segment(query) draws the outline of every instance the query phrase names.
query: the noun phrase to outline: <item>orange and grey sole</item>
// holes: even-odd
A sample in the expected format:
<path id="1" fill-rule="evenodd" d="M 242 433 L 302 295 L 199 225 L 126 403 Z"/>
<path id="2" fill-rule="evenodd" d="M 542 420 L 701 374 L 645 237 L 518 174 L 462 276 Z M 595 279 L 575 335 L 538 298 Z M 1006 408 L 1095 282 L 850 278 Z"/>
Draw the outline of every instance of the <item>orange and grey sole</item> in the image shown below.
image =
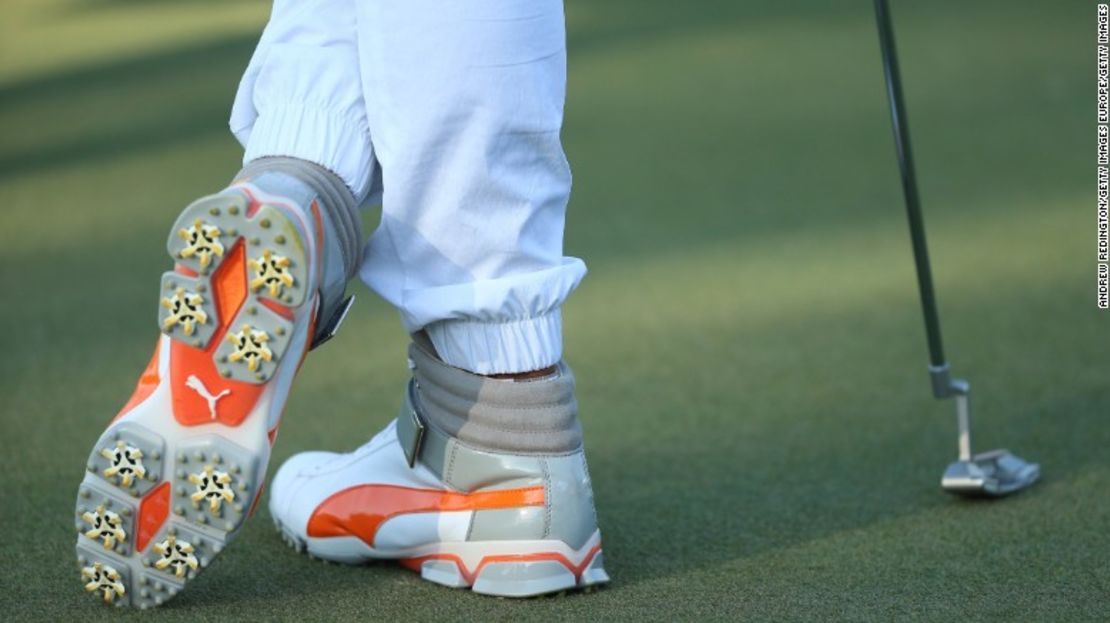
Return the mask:
<path id="1" fill-rule="evenodd" d="M 267 430 L 267 409 L 258 401 L 274 376 L 286 374 L 278 367 L 291 344 L 312 328 L 295 331 L 294 310 L 315 300 L 306 290 L 309 265 L 301 232 L 286 212 L 236 191 L 203 198 L 186 208 L 173 227 L 167 247 L 176 267 L 161 280 L 159 324 L 164 334 L 132 397 L 91 450 L 76 502 L 77 557 L 80 580 L 86 592 L 109 604 L 144 608 L 160 605 L 178 593 L 228 545 L 258 504 L 275 429 Z"/>
<path id="2" fill-rule="evenodd" d="M 427 553 L 410 553 L 405 557 L 386 556 L 379 559 L 392 559 L 402 566 L 419 574 L 425 580 L 451 588 L 467 588 L 477 593 L 500 597 L 525 598 L 556 594 L 577 590 L 588 592 L 609 583 L 610 579 L 604 568 L 604 561 L 599 534 L 595 534 L 577 554 L 553 551 L 512 552 L 512 541 L 452 543 L 441 543 Z M 360 564 L 378 559 L 378 555 L 351 554 L 337 557 L 313 551 L 312 546 L 292 531 L 287 529 L 275 518 L 275 527 L 287 545 L 299 553 L 304 552 L 311 558 L 344 564 Z M 484 550 L 488 545 L 488 550 L 469 566 L 453 549 Z"/>

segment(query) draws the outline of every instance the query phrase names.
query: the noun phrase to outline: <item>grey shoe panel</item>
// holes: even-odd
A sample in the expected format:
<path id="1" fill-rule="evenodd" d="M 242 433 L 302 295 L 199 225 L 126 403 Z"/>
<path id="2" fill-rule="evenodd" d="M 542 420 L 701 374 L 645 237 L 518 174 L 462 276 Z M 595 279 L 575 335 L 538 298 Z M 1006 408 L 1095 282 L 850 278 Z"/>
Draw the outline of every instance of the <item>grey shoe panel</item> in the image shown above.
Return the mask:
<path id="1" fill-rule="evenodd" d="M 526 597 L 561 591 L 576 587 L 577 580 L 574 574 L 563 565 L 555 561 L 540 561 L 536 562 L 504 562 L 488 564 L 481 570 L 472 587 L 473 592 L 506 597 Z"/>
<path id="2" fill-rule="evenodd" d="M 477 511 L 473 514 L 468 541 L 523 540 L 539 540 L 545 538 L 547 511 L 546 507 L 524 507 L 516 509 L 505 509 Z"/>
<path id="3" fill-rule="evenodd" d="M 597 529 L 592 489 L 584 454 L 581 451 L 573 455 L 560 457 L 549 457 L 545 459 L 547 471 L 547 484 L 546 499 L 549 517 L 547 538 L 556 538 L 576 549 L 580 548 Z"/>
<path id="4" fill-rule="evenodd" d="M 450 439 L 447 443 L 446 463 L 442 475 L 444 482 L 453 487 L 462 491 L 471 491 L 488 488 L 505 488 L 506 483 L 525 481 L 530 482 L 520 486 L 534 486 L 544 483 L 543 461 L 545 457 L 494 453 L 471 448 L 455 439 Z"/>
<path id="5" fill-rule="evenodd" d="M 465 578 L 460 572 L 457 564 L 451 561 L 439 560 L 428 560 L 423 563 L 421 567 L 421 574 L 424 579 L 438 584 L 452 588 L 464 588 L 470 586 Z"/>

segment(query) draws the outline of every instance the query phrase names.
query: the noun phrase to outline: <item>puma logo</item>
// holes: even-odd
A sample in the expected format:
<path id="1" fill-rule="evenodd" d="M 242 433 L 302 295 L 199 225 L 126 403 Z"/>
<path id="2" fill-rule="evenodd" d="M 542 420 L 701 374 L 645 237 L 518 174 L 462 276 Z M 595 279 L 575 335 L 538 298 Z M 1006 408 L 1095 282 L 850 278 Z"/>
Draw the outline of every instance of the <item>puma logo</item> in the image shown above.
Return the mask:
<path id="1" fill-rule="evenodd" d="M 212 421 L 217 418 L 217 413 L 216 408 L 218 400 L 232 392 L 228 389 L 224 389 L 219 393 L 213 396 L 211 393 L 200 379 L 194 375 L 190 375 L 186 380 L 185 385 L 198 393 L 207 402 Z"/>

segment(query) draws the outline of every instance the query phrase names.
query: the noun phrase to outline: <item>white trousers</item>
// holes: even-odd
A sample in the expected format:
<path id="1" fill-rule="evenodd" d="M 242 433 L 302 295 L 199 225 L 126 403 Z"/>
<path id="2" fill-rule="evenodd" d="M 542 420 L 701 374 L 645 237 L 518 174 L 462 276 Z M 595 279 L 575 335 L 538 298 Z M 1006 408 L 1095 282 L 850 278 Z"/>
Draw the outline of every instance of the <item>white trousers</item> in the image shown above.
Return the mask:
<path id="1" fill-rule="evenodd" d="M 364 250 L 361 279 L 399 310 L 407 331 L 426 330 L 446 363 L 483 374 L 537 370 L 555 364 L 563 354 L 560 306 L 587 271 L 581 259 L 563 256 L 562 240 L 571 176 L 559 139 L 565 95 L 565 27 L 561 0 L 275 0 L 272 15 L 242 80 L 231 115 L 230 128 L 245 148 L 244 162 L 271 155 L 293 156 L 317 163 L 341 176 L 365 205 L 383 204 L 381 221 Z"/>

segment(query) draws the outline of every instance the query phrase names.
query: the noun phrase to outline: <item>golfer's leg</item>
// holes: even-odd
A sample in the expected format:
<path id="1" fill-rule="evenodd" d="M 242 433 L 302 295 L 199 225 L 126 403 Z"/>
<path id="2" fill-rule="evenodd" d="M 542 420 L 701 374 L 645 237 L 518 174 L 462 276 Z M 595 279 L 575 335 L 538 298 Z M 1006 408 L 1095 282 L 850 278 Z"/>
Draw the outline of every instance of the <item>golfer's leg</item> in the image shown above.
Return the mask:
<path id="1" fill-rule="evenodd" d="M 359 200 L 367 193 L 372 173 L 373 157 L 358 66 L 356 35 L 355 2 L 351 0 L 276 0 L 270 20 L 240 85 L 231 114 L 230 127 L 245 149 L 244 164 L 265 156 L 290 156 L 314 163 L 336 173 Z"/>
<path id="2" fill-rule="evenodd" d="M 561 4 L 551 0 L 387 1 L 365 0 L 359 3 L 359 48 L 370 126 L 385 185 L 382 222 L 369 244 L 360 273 L 371 286 L 399 308 L 415 340 L 407 352 L 414 377 L 403 389 L 401 415 L 362 448 L 338 461 L 330 452 L 294 455 L 275 476 L 270 511 L 291 543 L 325 559 L 355 563 L 377 558 L 397 558 L 429 581 L 505 597 L 528 596 L 607 582 L 570 369 L 561 360 L 560 306 L 585 273 L 583 262 L 562 255 L 562 232 L 570 178 L 559 140 L 564 91 L 564 36 Z M 486 375 L 537 371 L 529 380 L 490 378 Z M 393 517 L 380 526 L 366 517 Z M 439 507 L 424 506 L 432 494 Z"/>
<path id="3" fill-rule="evenodd" d="M 366 283 L 398 308 L 410 333 L 424 328 L 442 359 L 451 365 L 482 374 L 525 372 L 549 367 L 560 361 L 562 346 L 560 306 L 586 272 L 582 261 L 562 255 L 563 224 L 572 179 L 559 139 L 565 91 L 565 40 L 563 11 L 560 0 L 413 0 L 404 2 L 360 1 L 361 36 L 359 49 L 370 127 L 385 186 L 382 223 L 372 237 L 360 272 Z"/>
<path id="4" fill-rule="evenodd" d="M 232 112 L 231 128 L 244 147 L 244 169 L 235 176 L 236 183 L 250 183 L 267 193 L 293 199 L 310 223 L 317 216 L 309 213 L 314 197 L 327 233 L 323 253 L 325 258 L 321 320 L 325 324 L 337 307 L 346 283 L 356 270 L 362 242 L 358 205 L 367 194 L 373 171 L 373 156 L 358 65 L 355 0 L 276 0 L 271 18 L 241 83 Z"/>

